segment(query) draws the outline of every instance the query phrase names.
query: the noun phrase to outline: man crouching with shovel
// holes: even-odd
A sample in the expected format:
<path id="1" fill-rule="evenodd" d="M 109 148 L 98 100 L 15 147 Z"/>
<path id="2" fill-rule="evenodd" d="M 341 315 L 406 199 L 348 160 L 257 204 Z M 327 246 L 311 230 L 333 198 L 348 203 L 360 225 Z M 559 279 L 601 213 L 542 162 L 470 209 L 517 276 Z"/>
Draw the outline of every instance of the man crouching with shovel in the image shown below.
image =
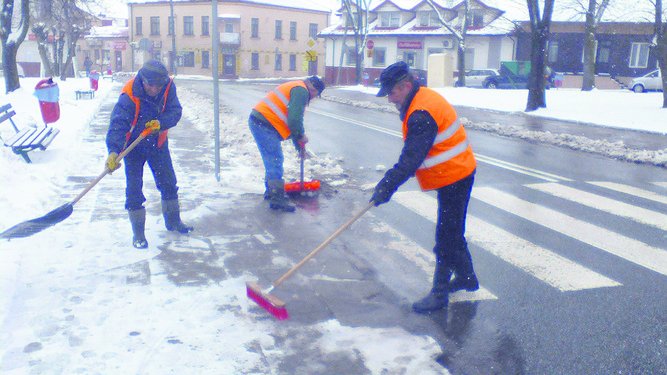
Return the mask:
<path id="1" fill-rule="evenodd" d="M 147 161 L 162 199 L 162 210 L 167 230 L 186 234 L 194 229 L 181 221 L 177 190 L 177 182 L 168 147 L 167 133 L 168 129 L 176 126 L 182 115 L 182 108 L 176 93 L 176 87 L 165 66 L 157 60 L 148 60 L 140 70 L 136 77 L 128 81 L 123 88 L 121 95 L 112 112 L 106 142 L 109 153 L 106 163 L 107 169 L 111 172 L 119 168 L 118 155 L 146 129 L 150 129 L 154 131 L 125 157 L 126 191 L 125 207 L 128 211 L 133 233 L 133 247 L 138 248 L 147 248 L 148 244 L 144 234 L 146 214 L 143 204 L 146 200 L 142 191 L 144 166 Z"/>
<path id="2" fill-rule="evenodd" d="M 448 293 L 463 289 L 473 291 L 479 288 L 465 237 L 465 220 L 476 168 L 476 161 L 463 126 L 459 121 L 455 110 L 440 94 L 416 82 L 405 62 L 397 62 L 386 68 L 380 75 L 381 88 L 377 97 L 388 96 L 388 101 L 394 104 L 399 111 L 403 124 L 402 128 L 404 144 L 399 160 L 384 176 L 376 186 L 371 200 L 376 206 L 388 202 L 395 191 L 414 174 L 423 190 L 437 190 L 438 208 L 438 220 L 436 226 L 436 243 L 434 249 L 436 261 L 432 290 L 427 296 L 411 305 L 414 312 L 427 313 L 444 308 L 448 305 Z"/>

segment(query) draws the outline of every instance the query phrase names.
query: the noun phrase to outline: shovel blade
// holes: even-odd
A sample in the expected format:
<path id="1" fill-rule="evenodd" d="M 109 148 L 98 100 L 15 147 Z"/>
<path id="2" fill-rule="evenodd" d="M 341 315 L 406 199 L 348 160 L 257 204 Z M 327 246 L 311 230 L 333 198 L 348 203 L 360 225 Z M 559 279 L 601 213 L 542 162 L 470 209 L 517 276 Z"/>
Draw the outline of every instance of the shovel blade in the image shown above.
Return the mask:
<path id="1" fill-rule="evenodd" d="M 12 239 L 13 238 L 21 238 L 30 236 L 58 223 L 69 217 L 73 211 L 73 206 L 71 203 L 67 203 L 51 211 L 44 216 L 20 223 L 0 233 L 0 238 Z"/>

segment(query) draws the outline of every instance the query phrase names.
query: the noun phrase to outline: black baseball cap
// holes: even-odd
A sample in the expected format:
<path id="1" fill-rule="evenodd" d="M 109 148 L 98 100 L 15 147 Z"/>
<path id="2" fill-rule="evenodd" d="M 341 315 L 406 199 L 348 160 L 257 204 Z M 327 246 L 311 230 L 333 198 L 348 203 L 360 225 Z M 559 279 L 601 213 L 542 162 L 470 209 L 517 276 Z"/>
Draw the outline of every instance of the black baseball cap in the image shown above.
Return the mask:
<path id="1" fill-rule="evenodd" d="M 145 62 L 141 69 L 140 69 L 138 73 L 143 81 L 150 85 L 155 86 L 162 86 L 169 82 L 169 74 L 165 66 L 158 60 L 153 59 Z"/>
<path id="2" fill-rule="evenodd" d="M 409 68 L 407 64 L 403 61 L 399 61 L 389 66 L 383 70 L 379 78 L 381 85 L 380 91 L 375 95 L 378 97 L 383 97 L 388 95 L 396 84 L 402 80 L 409 76 Z"/>

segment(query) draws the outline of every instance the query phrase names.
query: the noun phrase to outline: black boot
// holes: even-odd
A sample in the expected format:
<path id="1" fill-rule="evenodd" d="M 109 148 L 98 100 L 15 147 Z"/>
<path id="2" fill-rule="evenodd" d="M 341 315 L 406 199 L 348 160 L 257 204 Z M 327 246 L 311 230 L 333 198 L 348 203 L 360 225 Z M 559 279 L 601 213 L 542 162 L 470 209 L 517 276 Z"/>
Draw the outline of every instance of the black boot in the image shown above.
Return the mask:
<path id="1" fill-rule="evenodd" d="M 270 193 L 269 201 L 270 201 L 269 205 L 271 209 L 284 211 L 285 212 L 294 212 L 296 208 L 295 206 L 290 204 L 289 200 L 285 194 L 284 187 L 284 180 L 268 180 L 269 195 Z"/>
<path id="2" fill-rule="evenodd" d="M 466 247 L 464 252 L 460 253 L 459 257 L 458 266 L 454 274 L 454 278 L 449 285 L 449 292 L 452 293 L 461 290 L 465 290 L 471 292 L 479 289 L 479 283 L 474 270 L 470 253 Z"/>
<path id="3" fill-rule="evenodd" d="M 137 210 L 128 211 L 129 217 L 131 223 L 133 234 L 133 246 L 138 249 L 144 249 L 148 247 L 148 244 L 144 234 L 145 228 L 146 211 L 144 207 Z"/>
<path id="4" fill-rule="evenodd" d="M 412 308 L 414 312 L 422 314 L 427 314 L 447 307 L 448 303 L 448 290 L 449 280 L 452 274 L 452 271 L 444 265 L 444 262 L 436 262 L 436 264 L 433 281 L 433 287 L 429 294 L 417 302 L 413 303 Z"/>
<path id="5" fill-rule="evenodd" d="M 179 233 L 186 234 L 193 231 L 193 227 L 185 225 L 182 221 L 181 222 L 179 204 L 177 198 L 172 200 L 162 200 L 162 209 L 163 215 L 165 222 L 166 229 L 170 231 L 178 231 Z"/>

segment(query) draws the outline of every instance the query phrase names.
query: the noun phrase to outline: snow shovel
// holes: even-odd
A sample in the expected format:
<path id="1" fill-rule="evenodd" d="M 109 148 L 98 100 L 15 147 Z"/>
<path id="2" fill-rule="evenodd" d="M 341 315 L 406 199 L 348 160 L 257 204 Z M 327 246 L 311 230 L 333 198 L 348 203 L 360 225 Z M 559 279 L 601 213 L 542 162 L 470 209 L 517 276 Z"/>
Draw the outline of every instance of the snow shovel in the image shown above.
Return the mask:
<path id="1" fill-rule="evenodd" d="M 20 223 L 0 233 L 0 238 L 8 238 L 6 239 L 27 237 L 39 232 L 64 220 L 72 214 L 74 205 L 100 181 L 104 177 L 110 172 L 107 168 L 96 178 L 89 183 L 85 189 L 70 202 L 63 205 L 51 211 L 44 216 Z M 151 133 L 151 129 L 146 129 L 123 151 L 118 156 L 116 161 L 119 162 L 146 137 Z"/>
<path id="2" fill-rule="evenodd" d="M 304 170 L 305 150 L 305 146 L 302 146 L 299 152 L 300 160 L 300 182 L 295 182 L 285 183 L 284 189 L 286 193 L 290 195 L 294 195 L 315 194 L 320 188 L 321 184 L 319 180 L 304 181 Z"/>
<path id="3" fill-rule="evenodd" d="M 269 288 L 263 290 L 260 285 L 255 282 L 246 282 L 247 292 L 247 296 L 279 320 L 285 320 L 290 317 L 285 306 L 285 302 L 270 294 L 273 290 L 281 284 L 306 263 L 310 259 L 323 249 L 373 206 L 374 202 L 370 201 L 364 208 L 336 230 L 336 231 L 298 263 L 290 269 L 273 283 Z"/>

